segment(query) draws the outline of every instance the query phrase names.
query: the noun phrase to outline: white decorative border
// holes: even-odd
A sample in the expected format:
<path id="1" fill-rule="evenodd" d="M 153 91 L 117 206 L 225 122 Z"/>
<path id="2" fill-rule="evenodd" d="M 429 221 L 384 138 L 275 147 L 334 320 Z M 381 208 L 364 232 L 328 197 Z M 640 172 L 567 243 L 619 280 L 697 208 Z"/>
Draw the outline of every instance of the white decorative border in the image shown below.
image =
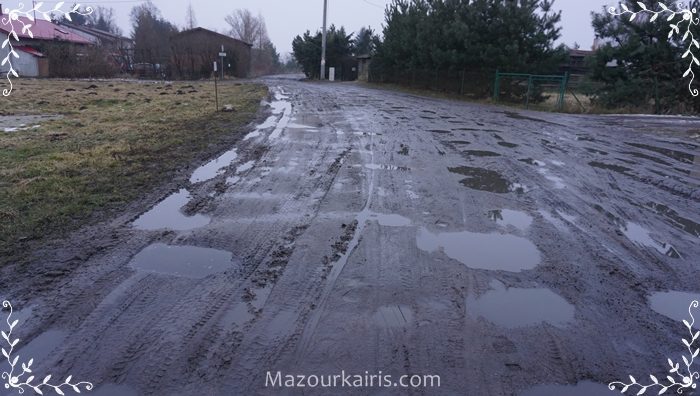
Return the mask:
<path id="1" fill-rule="evenodd" d="M 9 46 L 9 50 L 7 55 L 2 61 L 0 66 L 8 64 L 10 68 L 5 77 L 10 85 L 9 89 L 3 89 L 3 96 L 8 96 L 12 93 L 13 87 L 11 77 L 20 78 L 13 66 L 11 57 L 19 58 L 19 54 L 13 49 L 12 40 L 19 43 L 19 39 L 13 22 L 18 22 L 22 24 L 21 30 L 22 34 L 26 34 L 33 38 L 33 35 L 31 30 L 32 24 L 27 24 L 18 18 L 22 15 L 34 23 L 34 12 L 39 13 L 44 20 L 51 21 L 52 13 L 56 13 L 60 16 L 63 15 L 67 20 L 71 20 L 71 14 L 89 15 L 94 11 L 91 6 L 86 7 L 84 12 L 79 11 L 81 4 L 76 4 L 71 11 L 63 11 L 62 8 L 65 2 L 59 2 L 50 10 L 40 10 L 44 2 L 38 2 L 31 9 L 24 11 L 24 3 L 19 3 L 17 9 L 11 9 L 7 8 L 3 10 L 3 17 L 0 21 L 4 26 L 9 26 L 10 30 L 2 44 L 1 48 L 3 49 Z"/>
<path id="2" fill-rule="evenodd" d="M 646 13 L 652 15 L 649 21 L 654 22 L 661 14 L 669 14 L 668 19 L 670 30 L 667 38 L 670 39 L 675 35 L 681 38 L 681 24 L 687 21 L 687 25 L 682 35 L 681 42 L 685 43 L 689 40 L 688 47 L 682 57 L 684 59 L 691 57 L 688 68 L 683 75 L 683 78 L 690 76 L 690 81 L 688 87 L 691 94 L 696 97 L 700 94 L 700 91 L 692 86 L 696 76 L 692 66 L 700 66 L 700 61 L 695 55 L 692 48 L 700 49 L 700 44 L 691 31 L 691 26 L 696 26 L 700 24 L 700 18 L 697 17 L 698 10 L 694 8 L 693 9 L 681 2 L 676 2 L 677 11 L 674 11 L 662 2 L 658 3 L 662 11 L 657 11 L 649 10 L 643 2 L 639 1 L 637 3 L 641 9 L 640 11 L 631 11 L 625 3 L 621 3 L 622 12 L 618 12 L 615 7 L 609 7 L 608 12 L 613 15 L 618 16 L 630 14 L 630 21 L 634 21 L 638 14 Z M 681 20 L 676 23 L 672 23 L 677 16 L 681 16 Z"/>
<path id="3" fill-rule="evenodd" d="M 684 338 L 682 341 L 689 351 L 689 358 L 682 354 L 682 359 L 685 366 L 685 372 L 681 373 L 681 368 L 679 363 L 674 363 L 669 357 L 668 362 L 670 368 L 669 373 L 672 374 L 666 377 L 668 384 L 661 383 L 654 375 L 649 375 L 652 383 L 648 385 L 639 384 L 633 376 L 629 376 L 630 382 L 629 384 L 617 381 L 609 383 L 608 388 L 615 391 L 617 386 L 622 386 L 621 393 L 626 393 L 631 387 L 639 387 L 638 395 L 644 395 L 649 388 L 660 387 L 659 396 L 665 393 L 670 389 L 676 389 L 676 394 L 683 394 L 684 389 L 697 389 L 696 380 L 700 379 L 700 373 L 691 369 L 695 360 L 700 354 L 700 348 L 693 346 L 700 337 L 700 331 L 694 333 L 693 328 L 695 321 L 692 310 L 700 305 L 698 301 L 693 301 L 689 306 L 688 311 L 690 315 L 691 321 L 683 320 L 683 323 L 687 328 L 690 334 L 690 341 Z M 678 382 L 671 375 L 676 374 L 682 381 Z"/>
<path id="4" fill-rule="evenodd" d="M 19 359 L 19 355 L 12 358 L 15 346 L 19 343 L 19 339 L 11 339 L 12 333 L 14 329 L 18 324 L 18 320 L 10 321 L 13 312 L 13 308 L 9 301 L 3 301 L 3 307 L 10 310 L 6 320 L 9 330 L 1 332 L 2 337 L 9 346 L 9 352 L 3 346 L 2 353 L 10 366 L 10 371 L 2 372 L 2 378 L 6 381 L 4 385 L 5 389 L 17 389 L 20 394 L 24 393 L 25 387 L 33 390 L 36 394 L 43 395 L 41 388 L 44 387 L 52 388 L 58 395 L 65 395 L 61 387 L 70 387 L 77 393 L 81 392 L 80 386 L 84 386 L 84 390 L 92 390 L 93 384 L 89 382 L 83 382 L 71 383 L 72 377 L 70 374 L 61 384 L 55 385 L 48 382 L 51 380 L 52 375 L 47 375 L 42 382 L 35 384 L 31 384 L 35 377 L 31 374 L 26 380 L 22 380 L 22 376 L 32 373 L 31 367 L 33 363 L 33 359 L 21 364 L 22 373 L 16 374 L 15 369 Z"/>

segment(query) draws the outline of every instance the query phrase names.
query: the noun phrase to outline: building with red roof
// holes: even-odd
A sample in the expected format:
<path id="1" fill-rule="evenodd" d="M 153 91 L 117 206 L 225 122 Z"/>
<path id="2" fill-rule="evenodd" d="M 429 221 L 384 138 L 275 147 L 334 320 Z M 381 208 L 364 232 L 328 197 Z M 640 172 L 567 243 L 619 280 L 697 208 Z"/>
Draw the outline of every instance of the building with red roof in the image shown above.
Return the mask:
<path id="1" fill-rule="evenodd" d="M 0 4 L 0 37 L 9 37 L 13 29 L 20 41 L 15 41 L 11 38 L 11 43 L 19 58 L 12 57 L 12 67 L 20 76 L 31 77 L 50 77 L 50 69 L 51 59 L 46 55 L 49 48 L 64 47 L 70 50 L 62 52 L 78 56 L 88 46 L 94 44 L 91 40 L 78 34 L 64 27 L 42 19 L 32 20 L 26 17 L 20 17 L 16 20 L 9 20 L 6 15 L 2 15 L 2 7 Z M 10 51 L 9 45 L 0 50 L 0 59 L 4 59 Z M 9 63 L 0 67 L 0 73 L 5 74 L 9 69 Z M 32 25 L 29 29 L 31 33 L 22 29 L 25 25 Z"/>

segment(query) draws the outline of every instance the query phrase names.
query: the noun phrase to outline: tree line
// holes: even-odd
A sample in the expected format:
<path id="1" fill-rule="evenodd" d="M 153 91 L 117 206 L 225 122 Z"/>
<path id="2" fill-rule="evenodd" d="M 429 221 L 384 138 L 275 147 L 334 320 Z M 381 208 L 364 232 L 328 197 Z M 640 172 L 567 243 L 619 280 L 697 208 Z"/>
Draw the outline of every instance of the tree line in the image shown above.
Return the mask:
<path id="1" fill-rule="evenodd" d="M 419 85 L 435 89 L 453 90 L 457 84 L 474 96 L 483 98 L 492 95 L 495 71 L 537 74 L 563 74 L 562 67 L 568 60 L 569 48 L 556 44 L 561 36 L 561 12 L 554 9 L 554 0 L 392 0 L 385 10 L 385 20 L 381 36 L 365 28 L 356 34 L 348 34 L 344 28 L 332 26 L 328 32 L 327 66 L 345 65 L 346 58 L 364 54 L 373 54 L 370 75 L 372 81 Z M 618 18 L 603 9 L 592 14 L 592 24 L 596 35 L 603 44 L 588 61 L 588 73 L 581 88 L 597 106 L 609 108 L 632 107 L 654 112 L 698 111 L 700 102 L 688 92 L 688 87 L 680 81 L 691 59 L 686 52 L 692 40 L 683 40 L 683 32 L 669 38 L 669 13 L 653 19 L 651 13 L 641 14 L 631 21 L 629 13 Z M 294 57 L 308 77 L 318 78 L 321 53 L 321 32 L 307 32 L 295 37 L 292 44 Z M 640 2 L 649 11 L 664 11 L 657 0 L 621 0 L 621 4 L 632 10 L 641 10 Z M 523 96 L 522 87 L 511 81 L 506 93 L 517 98 Z M 692 39 L 700 43 L 700 27 L 691 23 Z M 688 9 L 700 9 L 700 0 L 690 0 Z M 448 78 L 453 86 L 442 85 Z M 700 58 L 700 44 L 695 48 Z M 545 99 L 540 93 L 534 99 Z M 677 15 L 675 24 L 683 16 Z"/>

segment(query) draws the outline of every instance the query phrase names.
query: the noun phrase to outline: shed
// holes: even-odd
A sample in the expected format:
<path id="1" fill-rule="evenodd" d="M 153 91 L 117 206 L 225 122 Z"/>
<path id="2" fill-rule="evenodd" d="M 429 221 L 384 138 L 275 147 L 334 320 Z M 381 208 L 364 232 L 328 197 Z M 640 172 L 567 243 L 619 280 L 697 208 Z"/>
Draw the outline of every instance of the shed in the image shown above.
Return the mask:
<path id="1" fill-rule="evenodd" d="M 369 70 L 371 62 L 372 56 L 368 54 L 366 55 L 360 55 L 356 57 L 358 64 L 358 71 L 357 78 L 359 81 L 368 82 L 369 80 Z"/>

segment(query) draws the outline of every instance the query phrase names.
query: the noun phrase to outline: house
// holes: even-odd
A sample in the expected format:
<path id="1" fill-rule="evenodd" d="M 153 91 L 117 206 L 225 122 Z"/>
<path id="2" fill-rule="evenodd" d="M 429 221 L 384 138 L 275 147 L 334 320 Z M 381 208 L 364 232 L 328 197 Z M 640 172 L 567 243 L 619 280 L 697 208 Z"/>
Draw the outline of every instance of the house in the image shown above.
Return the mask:
<path id="1" fill-rule="evenodd" d="M 100 46 L 107 53 L 113 63 L 118 66 L 120 71 L 124 73 L 131 71 L 133 68 L 134 51 L 135 45 L 132 39 L 118 35 L 102 30 L 87 26 L 78 26 L 67 24 L 61 24 L 61 27 L 66 29 L 86 39 L 91 41 L 93 45 Z"/>
<path id="2" fill-rule="evenodd" d="M 0 35 L 6 36 L 14 29 L 20 42 L 12 40 L 11 43 L 20 58 L 12 58 L 12 65 L 20 76 L 33 77 L 47 77 L 52 75 L 52 60 L 46 55 L 47 49 L 59 47 L 67 53 L 80 53 L 82 49 L 91 44 L 91 41 L 64 28 L 51 22 L 40 19 L 33 21 L 25 17 L 18 17 L 18 20 L 11 21 L 12 25 L 0 23 Z M 4 59 L 9 52 L 9 45 L 0 50 L 0 59 Z M 6 73 L 9 69 L 9 64 L 0 66 L 0 73 Z M 31 35 L 27 32 L 22 32 L 22 26 L 31 25 Z M 0 5 L 0 19 L 5 18 L 2 14 L 2 8 Z"/>
<path id="3" fill-rule="evenodd" d="M 575 49 L 569 49 L 568 55 L 567 59 L 565 63 L 561 65 L 560 70 L 562 72 L 567 72 L 572 75 L 583 75 L 588 72 L 587 59 L 594 55 L 595 51 Z"/>
<path id="4" fill-rule="evenodd" d="M 232 77 L 245 78 L 250 77 L 252 44 L 209 30 L 200 27 L 181 32 L 171 37 L 172 62 L 174 75 L 181 78 L 190 79 L 208 78 L 213 74 L 213 61 L 219 62 L 218 68 L 222 68 L 220 53 L 226 54 L 223 60 L 223 75 Z"/>

